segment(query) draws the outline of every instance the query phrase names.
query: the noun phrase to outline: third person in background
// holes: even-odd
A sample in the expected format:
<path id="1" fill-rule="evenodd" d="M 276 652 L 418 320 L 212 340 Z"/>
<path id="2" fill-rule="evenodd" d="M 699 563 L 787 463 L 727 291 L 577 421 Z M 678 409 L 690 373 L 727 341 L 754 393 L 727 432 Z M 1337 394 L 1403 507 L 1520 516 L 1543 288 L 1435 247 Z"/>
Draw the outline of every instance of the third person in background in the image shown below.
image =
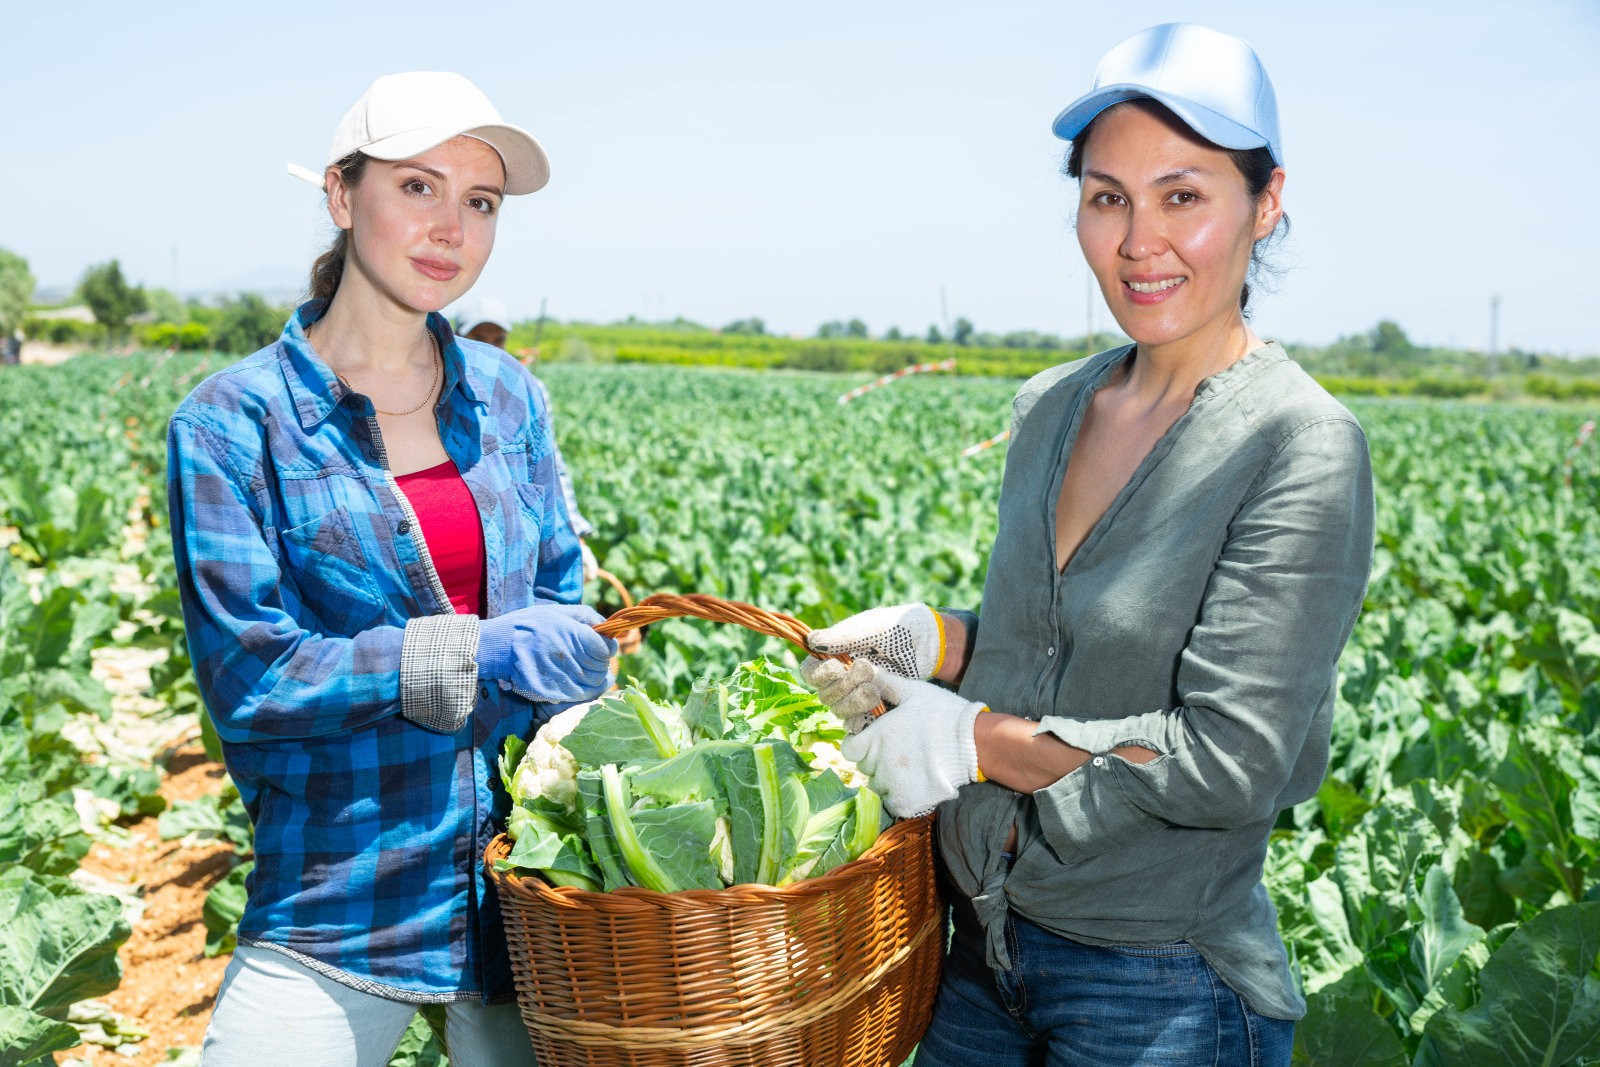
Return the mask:
<path id="1" fill-rule="evenodd" d="M 510 333 L 510 317 L 503 303 L 491 297 L 478 297 L 465 302 L 458 312 L 457 335 L 484 342 L 504 350 Z M 596 576 L 598 562 L 587 539 L 596 528 L 580 513 L 570 472 L 557 444 L 554 460 L 570 524 L 579 539 L 583 564 L 583 580 L 587 582 Z M 554 411 L 548 389 L 536 375 L 532 381 L 543 395 L 546 412 Z"/>

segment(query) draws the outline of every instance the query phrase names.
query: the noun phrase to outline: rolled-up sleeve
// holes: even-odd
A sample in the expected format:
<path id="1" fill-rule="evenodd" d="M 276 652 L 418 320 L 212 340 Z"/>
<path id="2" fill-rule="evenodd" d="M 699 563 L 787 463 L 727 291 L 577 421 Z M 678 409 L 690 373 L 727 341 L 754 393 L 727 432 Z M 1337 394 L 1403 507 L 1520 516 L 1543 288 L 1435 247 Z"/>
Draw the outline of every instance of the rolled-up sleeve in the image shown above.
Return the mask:
<path id="1" fill-rule="evenodd" d="M 471 615 L 438 615 L 409 618 L 405 627 L 400 670 L 403 715 L 416 724 L 437 732 L 452 733 L 464 726 L 476 705 L 478 678 L 476 655 L 480 637 L 479 617 Z"/>
<path id="2" fill-rule="evenodd" d="M 1313 716 L 1335 682 L 1337 661 L 1360 609 L 1372 559 L 1374 511 L 1370 463 L 1364 434 L 1348 418 L 1328 417 L 1301 427 L 1277 450 L 1236 513 L 1209 579 L 1197 622 L 1180 657 L 1176 678 L 1180 706 L 1107 721 L 1044 716 L 1037 730 L 1094 754 L 1087 764 L 1034 794 L 1044 836 L 1062 857 L 1095 855 L 1163 825 L 1227 829 L 1266 819 L 1275 813 L 1306 743 Z M 1156 751 L 1158 758 L 1140 765 L 1109 753 L 1119 746 L 1139 746 Z"/>
<path id="3" fill-rule="evenodd" d="M 281 566 L 263 533 L 262 515 L 253 502 L 253 483 L 231 458 L 218 432 L 180 415 L 170 423 L 168 439 L 169 517 L 188 646 L 202 696 L 222 739 L 234 743 L 269 742 L 329 735 L 360 729 L 390 715 L 402 714 L 436 730 L 458 728 L 470 713 L 476 693 L 474 659 L 479 621 L 473 616 L 452 617 L 443 626 L 418 618 L 406 626 L 378 625 L 347 638 L 309 632 L 283 607 Z"/>

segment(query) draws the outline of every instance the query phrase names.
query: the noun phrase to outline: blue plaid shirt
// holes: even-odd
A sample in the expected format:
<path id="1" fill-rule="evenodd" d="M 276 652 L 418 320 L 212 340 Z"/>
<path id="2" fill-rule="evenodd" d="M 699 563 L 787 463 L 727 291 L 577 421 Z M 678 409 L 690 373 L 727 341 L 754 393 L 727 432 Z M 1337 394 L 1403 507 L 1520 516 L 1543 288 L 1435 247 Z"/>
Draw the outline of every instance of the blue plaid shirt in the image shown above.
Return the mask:
<path id="1" fill-rule="evenodd" d="M 255 826 L 256 864 L 239 933 L 244 942 L 277 949 L 347 984 L 384 996 L 418 1003 L 511 995 L 510 975 L 494 892 L 482 872 L 482 853 L 510 806 L 495 767 L 504 737 L 529 734 L 554 708 L 478 682 L 475 660 L 479 619 L 455 613 L 432 564 L 419 523 L 389 471 L 371 400 L 347 389 L 314 353 L 303 331 L 324 309 L 314 301 L 300 307 L 278 341 L 205 380 L 180 404 L 168 428 L 171 527 L 189 648 L 202 696 L 222 739 L 226 764 Z M 455 338 L 442 316 L 427 317 L 443 353 L 445 374 L 437 415 L 441 439 L 477 504 L 485 544 L 487 611 L 491 617 L 541 600 L 576 603 L 581 593 L 580 550 L 562 499 L 544 395 L 517 360 L 491 346 Z"/>

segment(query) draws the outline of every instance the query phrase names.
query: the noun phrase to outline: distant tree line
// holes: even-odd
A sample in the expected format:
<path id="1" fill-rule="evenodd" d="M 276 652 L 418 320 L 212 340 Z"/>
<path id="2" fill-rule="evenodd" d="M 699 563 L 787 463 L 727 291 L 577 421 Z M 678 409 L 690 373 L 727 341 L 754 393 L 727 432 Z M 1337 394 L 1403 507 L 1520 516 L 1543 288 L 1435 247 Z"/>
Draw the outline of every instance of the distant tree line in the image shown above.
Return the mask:
<path id="1" fill-rule="evenodd" d="M 213 303 L 182 299 L 168 290 L 130 284 L 116 259 L 87 268 L 74 291 L 73 299 L 90 309 L 94 322 L 27 313 L 34 286 L 24 259 L 0 248 L 0 335 L 9 337 L 19 329 L 29 338 L 59 343 L 136 343 L 146 347 L 248 353 L 278 339 L 291 309 L 272 305 L 257 293 L 245 292 Z"/>
<path id="2" fill-rule="evenodd" d="M 1600 355 L 1576 358 L 1536 353 L 1513 346 L 1496 354 L 1444 346 L 1416 345 L 1397 322 L 1383 319 L 1369 330 L 1341 336 L 1330 344 L 1320 346 L 1286 343 L 1287 351 L 1308 370 L 1319 375 L 1362 377 L 1456 375 L 1479 377 L 1535 371 L 1582 376 L 1600 375 Z"/>
<path id="3" fill-rule="evenodd" d="M 977 330 L 971 320 L 963 316 L 956 318 L 950 326 L 948 339 L 937 324 L 930 324 L 924 333 L 904 332 L 897 325 L 891 326 L 877 339 L 890 342 L 920 342 L 932 345 L 951 344 L 960 347 L 1027 349 L 1049 350 L 1081 348 L 1081 340 L 1032 330 L 1023 330 L 998 333 Z M 866 323 L 860 317 L 846 320 L 831 320 L 821 324 L 814 335 L 818 340 L 864 340 L 873 339 Z M 721 333 L 765 333 L 764 328 L 750 329 L 749 324 L 763 326 L 759 318 L 735 321 L 723 328 Z"/>
<path id="4" fill-rule="evenodd" d="M 24 257 L 0 248 L 0 363 L 15 363 L 18 359 L 20 347 L 18 335 L 35 287 L 35 280 Z"/>
<path id="5" fill-rule="evenodd" d="M 270 303 L 257 293 L 244 292 L 213 302 L 185 299 L 167 290 L 131 284 L 116 258 L 90 267 L 83 274 L 72 296 L 92 312 L 93 322 L 29 312 L 36 282 L 24 258 L 0 247 L 0 361 L 16 361 L 16 335 L 62 343 L 134 343 L 156 348 L 249 353 L 277 339 L 291 309 Z M 1500 373 L 1555 375 L 1562 378 L 1600 376 L 1600 355 L 1573 358 L 1536 353 L 1513 347 L 1499 353 L 1415 344 L 1396 321 L 1385 319 L 1364 331 L 1345 335 L 1325 346 L 1286 343 L 1289 353 L 1308 370 L 1322 376 L 1353 378 L 1491 377 Z M 1126 339 L 1112 333 L 1072 338 L 1035 330 L 982 331 L 962 315 L 949 324 L 949 335 L 933 323 L 921 335 L 892 326 L 876 339 L 860 317 L 825 321 L 817 327 L 813 340 L 831 345 L 882 341 L 898 346 L 872 358 L 884 367 L 919 361 L 914 347 L 922 345 L 991 350 L 1074 353 L 1103 349 Z M 759 344 L 778 343 L 760 316 L 737 319 L 716 330 L 681 316 L 668 321 L 646 321 L 631 315 L 615 326 L 678 335 L 715 334 Z M 809 348 L 802 363 L 821 369 L 841 369 L 849 360 L 833 347 Z"/>

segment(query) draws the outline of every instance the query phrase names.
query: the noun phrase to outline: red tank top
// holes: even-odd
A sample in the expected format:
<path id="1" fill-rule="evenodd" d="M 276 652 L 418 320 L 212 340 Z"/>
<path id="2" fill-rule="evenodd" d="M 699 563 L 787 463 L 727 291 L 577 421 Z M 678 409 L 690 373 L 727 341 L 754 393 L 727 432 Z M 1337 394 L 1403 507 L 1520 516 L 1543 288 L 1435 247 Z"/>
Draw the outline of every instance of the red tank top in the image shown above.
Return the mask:
<path id="1" fill-rule="evenodd" d="M 484 593 L 485 554 L 480 520 L 473 497 L 451 460 L 432 468 L 396 477 L 396 481 L 411 504 L 439 577 L 457 613 L 483 616 L 485 612 Z"/>

